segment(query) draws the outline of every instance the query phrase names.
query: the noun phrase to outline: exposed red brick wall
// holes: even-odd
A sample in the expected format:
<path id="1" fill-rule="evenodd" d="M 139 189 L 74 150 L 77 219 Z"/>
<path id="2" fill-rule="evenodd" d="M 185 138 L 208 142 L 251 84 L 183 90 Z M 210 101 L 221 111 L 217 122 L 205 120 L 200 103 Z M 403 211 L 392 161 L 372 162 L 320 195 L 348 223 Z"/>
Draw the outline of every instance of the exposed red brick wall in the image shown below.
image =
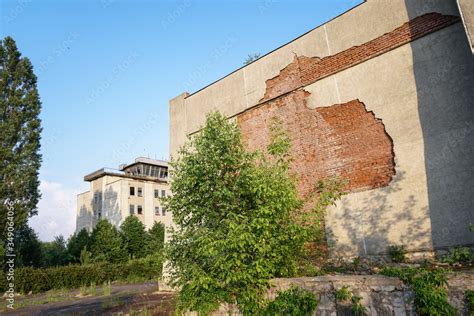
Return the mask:
<path id="1" fill-rule="evenodd" d="M 386 132 L 383 123 L 375 117 L 373 113 L 367 111 L 364 104 L 356 99 L 347 103 L 313 109 L 309 109 L 305 104 L 309 93 L 300 89 L 239 115 L 237 119 L 242 131 L 244 139 L 250 149 L 264 149 L 269 142 L 269 134 L 268 125 L 273 117 L 283 118 L 283 123 L 288 132 L 292 142 L 291 154 L 294 159 L 291 167 L 300 180 L 298 187 L 299 193 L 303 197 L 312 192 L 317 181 L 333 176 L 349 180 L 349 191 L 356 191 L 382 187 L 388 184 L 395 172 L 394 165 L 393 145 L 391 139 Z"/>
<path id="2" fill-rule="evenodd" d="M 277 97 L 283 94 L 312 83 L 325 77 L 345 69 L 377 56 L 435 31 L 450 25 L 459 21 L 461 19 L 456 16 L 444 15 L 437 13 L 430 13 L 415 18 L 390 32 L 383 35 L 361 45 L 352 47 L 337 54 L 322 58 L 314 57 L 295 57 L 294 61 L 282 70 L 277 77 L 267 80 L 267 89 L 261 102 Z"/>

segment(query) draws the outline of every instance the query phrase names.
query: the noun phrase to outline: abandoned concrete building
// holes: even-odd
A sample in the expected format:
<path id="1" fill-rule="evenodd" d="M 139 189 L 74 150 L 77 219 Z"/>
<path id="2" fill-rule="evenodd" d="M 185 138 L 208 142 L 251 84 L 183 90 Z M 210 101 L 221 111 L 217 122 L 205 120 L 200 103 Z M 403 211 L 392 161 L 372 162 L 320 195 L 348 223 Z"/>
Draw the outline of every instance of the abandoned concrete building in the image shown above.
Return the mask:
<path id="1" fill-rule="evenodd" d="M 207 113 L 218 110 L 238 122 L 248 149 L 262 148 L 269 142 L 268 125 L 271 118 L 278 117 L 283 121 L 292 141 L 293 171 L 299 178 L 298 191 L 303 198 L 319 180 L 334 176 L 348 180 L 348 194 L 326 213 L 325 224 L 332 256 L 367 256 L 384 254 L 389 244 L 405 244 L 412 255 L 431 255 L 436 250 L 458 245 L 474 246 L 474 233 L 468 229 L 474 221 L 474 60 L 472 48 L 474 1 L 367 0 L 354 8 L 192 94 L 183 93 L 170 101 L 170 155 L 174 157 L 189 135 L 199 132 Z"/>
<path id="2" fill-rule="evenodd" d="M 119 170 L 107 168 L 100 169 L 85 176 L 84 181 L 90 182 L 90 190 L 78 195 L 77 200 L 76 233 L 85 228 L 90 232 L 100 219 L 106 219 L 118 228 L 128 215 L 137 216 L 148 230 L 156 222 L 160 222 L 166 225 L 170 225 L 172 221 L 170 213 L 161 204 L 161 198 L 169 194 L 168 177 L 168 163 L 164 161 L 139 157 L 133 163 L 119 166 Z"/>

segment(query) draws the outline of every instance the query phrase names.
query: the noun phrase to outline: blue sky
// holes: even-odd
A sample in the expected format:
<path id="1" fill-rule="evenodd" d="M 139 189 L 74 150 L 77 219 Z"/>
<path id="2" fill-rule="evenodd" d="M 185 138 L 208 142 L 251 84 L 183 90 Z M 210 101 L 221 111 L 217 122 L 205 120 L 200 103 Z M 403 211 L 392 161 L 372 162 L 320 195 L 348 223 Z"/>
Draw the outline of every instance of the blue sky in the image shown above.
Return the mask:
<path id="1" fill-rule="evenodd" d="M 54 1 L 50 0 L 0 0 L 0 37 L 12 36 L 23 55 L 31 59 L 38 77 L 38 85 L 43 106 L 41 115 L 43 127 L 42 142 L 43 165 L 40 173 L 42 200 L 39 205 L 39 215 L 30 220 L 42 240 L 50 240 L 57 234 L 68 236 L 75 230 L 76 193 L 88 190 L 88 183 L 83 182 L 84 175 L 102 167 L 118 167 L 119 163 L 129 162 L 139 155 L 160 159 L 168 157 L 168 100 L 185 91 L 193 92 L 240 67 L 249 53 L 267 53 L 356 5 L 362 1 L 350 0 L 324 0 L 320 1 L 272 0 L 210 1 L 184 0 L 173 1 L 87 0 Z"/>

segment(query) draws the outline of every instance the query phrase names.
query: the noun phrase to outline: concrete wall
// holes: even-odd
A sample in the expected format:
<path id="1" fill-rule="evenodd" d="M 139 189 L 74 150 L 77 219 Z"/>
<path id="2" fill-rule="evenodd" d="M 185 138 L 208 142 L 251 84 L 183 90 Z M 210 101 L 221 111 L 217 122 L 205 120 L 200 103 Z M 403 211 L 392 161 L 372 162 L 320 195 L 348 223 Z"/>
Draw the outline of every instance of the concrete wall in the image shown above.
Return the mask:
<path id="1" fill-rule="evenodd" d="M 374 275 L 342 275 L 328 276 L 308 277 L 272 280 L 273 286 L 267 293 L 267 297 L 272 300 L 276 298 L 279 291 L 284 291 L 294 286 L 305 289 L 315 294 L 319 302 L 313 315 L 353 315 L 351 301 L 346 301 L 335 300 L 335 292 L 346 285 L 352 294 L 362 298 L 361 303 L 366 309 L 367 315 L 417 315 L 414 302 L 415 294 L 412 290 L 397 278 Z M 474 289 L 474 275 L 470 273 L 455 273 L 448 275 L 448 302 L 457 309 L 458 315 L 467 315 L 470 309 L 465 298 L 465 291 Z M 237 316 L 242 315 L 236 306 L 223 305 L 210 315 L 215 316 L 228 315 Z M 198 314 L 194 312 L 185 314 L 189 316 L 194 316 Z"/>
<path id="2" fill-rule="evenodd" d="M 206 113 L 215 109 L 238 119 L 256 109 L 289 105 L 277 92 L 295 94 L 301 86 L 309 95 L 300 106 L 317 109 L 358 100 L 382 122 L 393 143 L 395 174 L 388 185 L 373 189 L 351 192 L 335 207 L 330 209 L 326 217 L 326 225 L 333 256 L 382 255 L 389 244 L 406 244 L 413 253 L 462 244 L 474 244 L 474 234 L 469 233 L 468 224 L 474 221 L 474 148 L 469 141 L 474 132 L 474 88 L 474 62 L 463 26 L 459 21 L 459 12 L 455 1 L 387 0 L 369 0 L 350 11 L 194 94 L 184 94 L 170 101 L 170 152 L 173 157 L 189 135 L 198 131 L 204 122 Z M 320 70 L 325 75 L 308 83 L 301 74 L 290 65 L 301 61 L 294 56 L 307 56 L 309 76 Z M 271 85 L 281 77 L 292 77 L 304 78 L 288 91 L 271 89 Z M 369 52 L 382 42 L 387 47 L 365 58 L 359 57 L 358 46 L 363 46 L 362 53 Z M 436 13 L 431 22 L 410 23 L 426 13 Z M 342 65 L 336 71 L 325 73 L 321 67 L 333 67 L 331 60 Z M 425 31 L 439 18 L 452 19 L 431 30 Z M 347 57 L 359 60 L 348 67 L 340 60 Z M 398 29 L 392 37 L 386 34 Z M 307 147 L 314 146 L 309 138 Z M 400 39 L 402 35 L 409 38 L 404 41 Z"/>
<path id="3" fill-rule="evenodd" d="M 163 190 L 169 195 L 169 186 L 165 183 L 158 183 L 147 181 L 141 181 L 119 177 L 110 176 L 106 175 L 91 182 L 91 190 L 78 195 L 77 204 L 76 232 L 85 227 L 91 231 L 99 219 L 98 214 L 99 209 L 101 213 L 101 218 L 104 218 L 117 227 L 130 215 L 130 204 L 134 204 L 134 213 L 143 223 L 147 230 L 151 228 L 155 222 L 160 222 L 168 226 L 172 221 L 171 213 L 167 212 L 164 216 L 162 210 L 161 200 L 154 197 L 154 190 L 158 190 L 160 198 Z M 143 214 L 138 215 L 137 210 L 138 205 L 141 205 L 143 209 Z M 130 197 L 130 186 L 135 187 L 135 195 Z M 142 195 L 140 198 L 137 194 L 139 186 L 142 190 Z M 160 215 L 155 214 L 155 207 L 159 207 Z M 94 194 L 98 194 L 99 199 L 94 203 Z"/>

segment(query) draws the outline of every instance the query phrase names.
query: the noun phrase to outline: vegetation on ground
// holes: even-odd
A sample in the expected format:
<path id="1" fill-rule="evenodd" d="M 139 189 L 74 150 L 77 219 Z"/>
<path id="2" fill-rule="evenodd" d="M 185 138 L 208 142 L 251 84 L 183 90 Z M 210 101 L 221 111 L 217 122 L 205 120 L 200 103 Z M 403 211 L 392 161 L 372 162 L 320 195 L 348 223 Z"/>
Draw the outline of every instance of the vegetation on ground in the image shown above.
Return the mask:
<path id="1" fill-rule="evenodd" d="M 404 262 L 405 261 L 407 252 L 406 247 L 405 245 L 392 245 L 388 246 L 388 252 L 393 262 L 400 263 Z"/>
<path id="2" fill-rule="evenodd" d="M 279 292 L 275 300 L 269 302 L 267 306 L 257 313 L 258 315 L 269 316 L 279 315 L 284 316 L 288 315 L 301 316 L 313 315 L 313 313 L 317 307 L 318 303 L 318 300 L 312 292 L 298 287 L 293 287 L 285 291 Z"/>
<path id="3" fill-rule="evenodd" d="M 387 267 L 382 270 L 381 273 L 388 276 L 398 277 L 409 285 L 415 293 L 415 304 L 419 315 L 456 315 L 456 310 L 448 301 L 447 284 L 446 271 L 441 268 L 429 269 L 425 267 L 417 268 L 413 267 L 403 268 L 393 268 Z"/>
<path id="4" fill-rule="evenodd" d="M 344 286 L 339 289 L 335 291 L 335 297 L 336 301 L 349 301 L 352 297 L 352 293 L 349 288 L 348 286 Z"/>
<path id="5" fill-rule="evenodd" d="M 155 280 L 161 275 L 162 267 L 162 261 L 160 253 L 143 258 L 132 260 L 125 263 L 109 263 L 105 262 L 86 265 L 73 265 L 45 268 L 30 268 L 32 267 L 19 268 L 15 270 L 15 288 L 17 292 L 26 294 L 29 293 L 39 293 L 54 289 L 69 289 L 78 288 L 111 281 L 123 281 L 134 282 L 150 280 Z M 0 291 L 5 291 L 7 287 L 5 272 L 0 272 Z"/>

